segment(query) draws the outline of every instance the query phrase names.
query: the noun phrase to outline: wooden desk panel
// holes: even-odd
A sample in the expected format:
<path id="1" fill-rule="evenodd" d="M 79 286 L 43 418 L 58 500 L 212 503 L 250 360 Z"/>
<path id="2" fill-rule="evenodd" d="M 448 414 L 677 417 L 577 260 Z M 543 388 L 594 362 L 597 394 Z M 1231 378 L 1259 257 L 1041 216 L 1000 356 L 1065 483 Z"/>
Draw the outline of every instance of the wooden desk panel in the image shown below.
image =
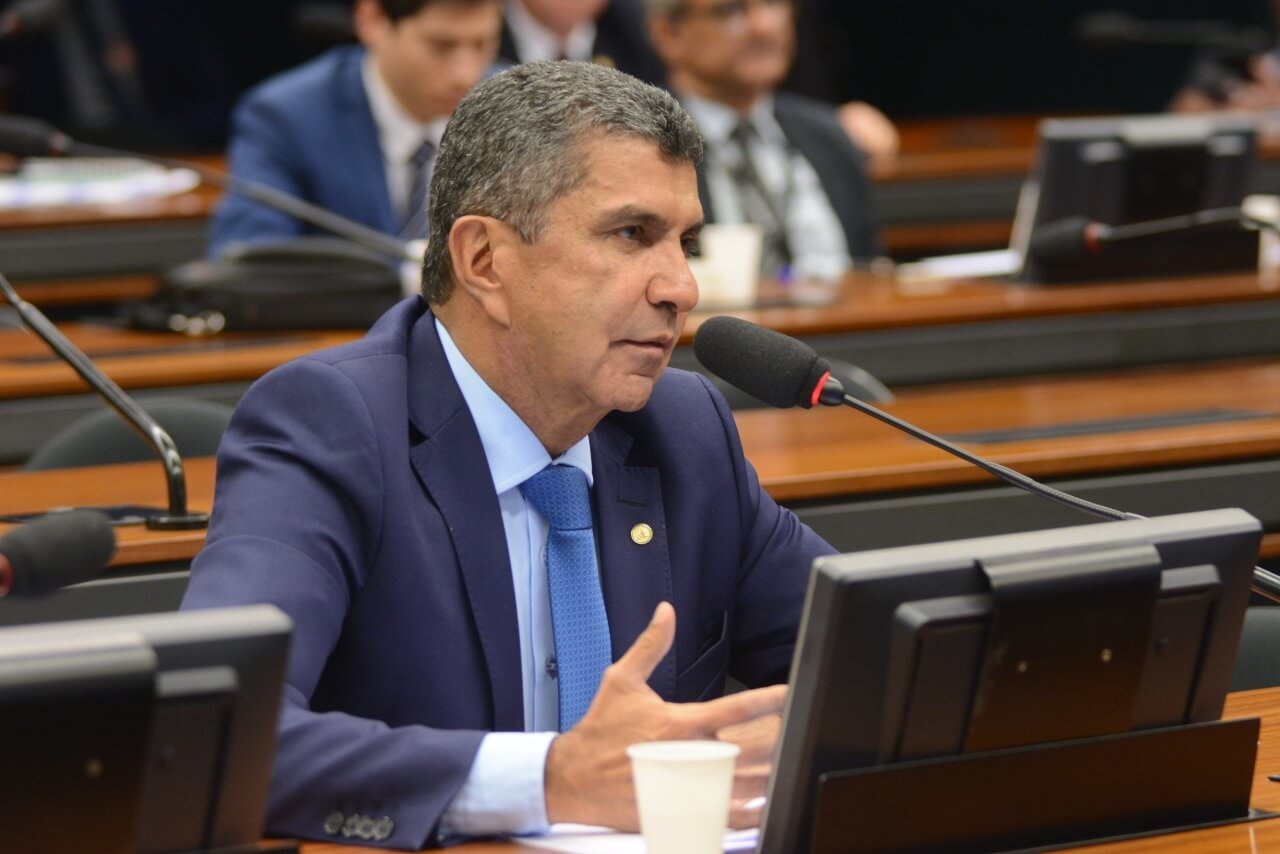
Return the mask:
<path id="1" fill-rule="evenodd" d="M 1280 363 L 1265 361 L 1151 369 L 1104 375 L 961 384 L 906 392 L 885 410 L 942 436 L 1017 427 L 1034 428 L 1212 409 L 1236 409 L 1267 414 L 1268 418 L 1037 440 L 969 445 L 969 449 L 1037 478 L 1059 478 L 1087 473 L 1164 467 L 1280 455 Z M 833 408 L 817 410 L 754 410 L 735 414 L 747 453 L 771 494 L 784 501 L 991 482 L 991 475 L 851 409 Z"/>
<path id="2" fill-rule="evenodd" d="M 969 446 L 985 456 L 1039 478 L 1053 479 L 1280 458 L 1280 362 L 1268 361 L 1194 367 L 1154 369 L 1103 376 L 981 383 L 905 393 L 886 409 L 925 428 L 944 433 L 1015 427 L 1039 427 L 1130 416 L 1146 416 L 1218 407 L 1253 410 L 1266 416 L 1257 419 Z M 779 501 L 843 500 L 993 483 L 987 474 L 858 413 L 843 409 L 763 410 L 736 414 L 747 456 L 755 466 L 765 489 Z M 52 506 L 122 503 L 164 504 L 164 482 L 157 462 L 35 473 L 0 473 L 0 514 L 36 511 Z M 160 559 L 190 559 L 202 544 L 203 532 L 160 533 L 123 528 L 116 565 L 133 567 Z M 213 460 L 187 460 L 188 490 L 194 508 L 209 509 L 212 500 Z M 1268 539 L 1268 552 L 1280 548 L 1280 537 Z"/>
<path id="3" fill-rule="evenodd" d="M 361 336 L 352 331 L 251 334 L 230 334 L 204 338 L 191 338 L 177 334 L 150 332 L 84 324 L 67 324 L 62 330 L 115 381 L 124 388 L 165 387 L 255 379 L 272 368 L 317 349 L 341 344 Z M 87 391 L 87 385 L 40 340 L 25 330 L 0 330 L 0 400 L 69 394 Z"/>
<path id="4" fill-rule="evenodd" d="M 1087 852 L 1137 854 L 1148 852 L 1164 854 L 1249 854 L 1280 849 L 1280 820 L 1270 819 L 1260 821 L 1175 834 L 1155 836 L 1079 849 Z M 1267 781 L 1267 774 L 1280 771 L 1280 687 L 1229 695 L 1223 718 L 1260 717 L 1262 721 L 1251 803 L 1254 808 L 1280 811 L 1280 784 Z M 505 842 L 474 842 L 453 849 L 466 854 L 513 854 L 517 852 L 542 850 Z M 303 854 L 353 854 L 385 850 L 316 842 L 303 844 Z"/>
<path id="5" fill-rule="evenodd" d="M 829 335 L 1019 321 L 1046 318 L 1198 308 L 1207 306 L 1275 303 L 1275 315 L 1280 318 L 1280 283 L 1251 274 L 1196 277 L 1170 281 L 1131 282 L 1045 288 L 986 281 L 963 280 L 911 286 L 871 274 L 852 274 L 839 285 L 830 304 L 815 306 L 795 305 L 727 312 L 694 312 L 681 337 L 681 345 L 689 345 L 702 322 L 717 313 L 730 313 L 794 336 L 808 338 Z M 318 348 L 332 346 L 359 336 L 351 331 L 222 335 L 204 339 L 83 324 L 66 324 L 63 331 L 124 388 L 143 388 L 253 379 L 277 365 Z M 74 393 L 86 388 L 69 368 L 56 361 L 40 341 L 23 330 L 0 330 L 0 400 Z M 1259 310 L 1271 313 L 1269 304 Z"/>

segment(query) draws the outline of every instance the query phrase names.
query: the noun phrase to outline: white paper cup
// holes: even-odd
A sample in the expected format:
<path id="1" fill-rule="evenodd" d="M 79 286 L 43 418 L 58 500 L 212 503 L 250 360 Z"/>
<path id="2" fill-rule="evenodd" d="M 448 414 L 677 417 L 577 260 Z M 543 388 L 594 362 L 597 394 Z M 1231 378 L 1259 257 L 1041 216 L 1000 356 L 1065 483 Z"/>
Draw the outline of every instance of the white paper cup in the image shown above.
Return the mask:
<path id="1" fill-rule="evenodd" d="M 721 854 L 728 821 L 735 760 L 740 751 L 738 746 L 727 742 L 691 740 L 641 743 L 629 746 L 626 751 L 631 759 L 641 828 L 648 852 L 652 854 Z"/>
<path id="2" fill-rule="evenodd" d="M 753 306 L 757 298 L 763 238 L 763 228 L 754 224 L 707 224 L 700 234 L 701 257 L 691 260 L 690 267 L 699 285 L 699 308 L 740 308 Z"/>

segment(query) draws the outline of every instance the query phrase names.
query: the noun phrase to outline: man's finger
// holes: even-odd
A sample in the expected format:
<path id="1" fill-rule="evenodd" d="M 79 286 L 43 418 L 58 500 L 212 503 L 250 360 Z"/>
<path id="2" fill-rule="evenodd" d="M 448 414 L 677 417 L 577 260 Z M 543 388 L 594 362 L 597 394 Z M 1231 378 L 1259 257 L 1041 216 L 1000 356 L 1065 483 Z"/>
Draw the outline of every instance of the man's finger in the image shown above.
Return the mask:
<path id="1" fill-rule="evenodd" d="M 666 602 L 661 602 L 656 609 L 650 623 L 627 651 L 613 666 L 617 670 L 642 682 L 647 681 L 653 671 L 669 651 L 674 640 L 676 615 L 672 606 Z"/>
<path id="2" fill-rule="evenodd" d="M 767 790 L 770 766 L 756 766 L 750 769 L 737 769 L 733 780 L 731 797 L 735 800 L 748 801 L 765 796 Z"/>
<path id="3" fill-rule="evenodd" d="M 713 735 L 722 729 L 767 715 L 780 713 L 786 700 L 787 685 L 775 685 L 767 687 L 745 691 L 704 702 L 684 705 L 698 728 L 709 735 Z"/>
<path id="4" fill-rule="evenodd" d="M 774 714 L 762 716 L 746 722 L 732 725 L 719 730 L 715 735 L 719 740 L 733 743 L 739 746 L 741 750 L 738 760 L 739 765 L 768 761 L 778 740 L 781 727 L 781 715 Z"/>

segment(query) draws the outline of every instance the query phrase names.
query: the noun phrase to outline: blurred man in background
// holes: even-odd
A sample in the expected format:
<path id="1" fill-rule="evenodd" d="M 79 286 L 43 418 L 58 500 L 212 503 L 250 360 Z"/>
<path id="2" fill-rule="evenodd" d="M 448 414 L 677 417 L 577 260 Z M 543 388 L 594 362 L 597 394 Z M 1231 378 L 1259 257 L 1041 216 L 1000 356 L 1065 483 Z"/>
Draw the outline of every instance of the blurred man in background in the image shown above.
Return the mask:
<path id="1" fill-rule="evenodd" d="M 707 222 L 753 222 L 765 229 L 762 268 L 764 275 L 833 278 L 848 268 L 853 260 L 875 257 L 880 247 L 872 210 L 865 156 L 842 129 L 835 109 L 802 97 L 776 91 L 791 63 L 796 46 L 791 0 L 645 0 L 652 39 L 666 66 L 672 88 L 698 124 L 708 148 L 698 177 Z"/>
<path id="2" fill-rule="evenodd" d="M 500 0 L 357 0 L 353 15 L 360 46 L 339 47 L 298 68 L 271 79 L 245 95 L 235 112 L 228 161 L 234 175 L 278 188 L 383 232 L 411 239 L 424 237 L 427 227 L 425 203 L 435 154 L 449 116 L 459 101 L 490 68 L 497 56 L 501 23 Z M 299 220 L 230 194 L 222 201 L 213 219 L 209 253 L 216 256 L 228 243 L 298 235 L 307 230 Z"/>
<path id="3" fill-rule="evenodd" d="M 501 56 L 513 64 L 564 59 L 592 62 L 612 67 L 656 85 L 664 85 L 663 65 L 650 45 L 645 30 L 643 10 L 638 0 L 505 0 Z"/>

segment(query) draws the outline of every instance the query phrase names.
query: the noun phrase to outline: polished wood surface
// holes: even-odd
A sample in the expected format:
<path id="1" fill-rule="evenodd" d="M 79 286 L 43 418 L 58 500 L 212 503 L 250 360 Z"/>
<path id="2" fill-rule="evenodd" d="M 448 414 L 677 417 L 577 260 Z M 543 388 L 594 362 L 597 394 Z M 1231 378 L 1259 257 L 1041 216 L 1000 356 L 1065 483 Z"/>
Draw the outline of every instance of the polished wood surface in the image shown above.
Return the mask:
<path id="1" fill-rule="evenodd" d="M 127 504 L 167 507 L 166 481 L 159 461 L 153 462 L 85 468 L 62 469 L 28 473 L 18 471 L 0 472 L 0 514 L 23 514 L 70 506 L 103 506 Z M 191 560 L 204 544 L 205 531 L 152 531 L 140 526 L 117 527 L 117 552 L 111 563 L 112 567 L 134 567 Z M 190 509 L 207 512 L 211 510 L 214 492 L 214 461 L 211 457 L 184 460 Z M 0 523 L 0 533 L 12 526 Z"/>
<path id="2" fill-rule="evenodd" d="M 227 334 L 204 338 L 193 338 L 173 333 L 157 333 L 86 324 L 66 324 L 62 330 L 116 382 L 126 388 L 161 387 L 255 379 L 276 366 L 320 348 L 336 345 L 360 337 L 358 332 L 315 332 L 252 334 Z M 25 330 L 0 330 L 0 400 L 86 392 L 87 385 L 39 339 Z"/>
<path id="3" fill-rule="evenodd" d="M 690 345 L 698 327 L 711 315 L 727 312 L 800 338 L 841 333 L 978 322 L 1005 321 L 1070 314 L 1083 315 L 1275 300 L 1280 312 L 1280 281 L 1253 273 L 1069 286 L 1039 287 L 992 281 L 960 280 L 914 285 L 867 273 L 856 273 L 836 285 L 820 305 L 791 304 L 759 309 L 693 312 L 680 339 Z M 152 333 L 87 324 L 66 324 L 63 331 L 124 388 L 162 387 L 239 380 L 252 380 L 283 362 L 316 349 L 352 340 L 359 334 L 351 331 L 223 335 L 194 339 L 173 333 Z M 37 339 L 23 330 L 4 330 L 0 332 L 0 400 L 74 393 L 86 386 Z M 764 293 L 771 300 L 787 294 L 775 290 Z"/>
<path id="4" fill-rule="evenodd" d="M 797 304 L 749 310 L 713 312 L 734 314 L 793 336 L 805 336 L 970 322 L 998 321 L 1071 314 L 1097 314 L 1256 301 L 1280 300 L 1280 281 L 1273 277 L 1247 273 L 1045 287 L 1000 281 L 965 279 L 911 284 L 868 273 L 855 273 L 845 277 L 826 303 L 808 306 Z M 690 318 L 681 343 L 689 343 L 695 330 L 712 312 L 695 312 Z"/>
<path id="5" fill-rule="evenodd" d="M 1147 837 L 1089 847 L 1083 850 L 1104 854 L 1108 852 L 1180 854 L 1249 854 L 1280 849 L 1280 819 L 1265 820 L 1173 834 Z M 1280 783 L 1269 782 L 1266 775 L 1280 771 L 1280 687 L 1229 695 L 1223 719 L 1261 717 L 1260 743 L 1255 768 L 1251 804 L 1256 809 L 1280 811 Z M 474 842 L 453 849 L 466 854 L 514 854 L 521 851 L 537 851 L 541 849 L 504 842 Z M 326 843 L 305 843 L 302 848 L 303 854 L 353 854 L 383 850 Z"/>
<path id="6" fill-rule="evenodd" d="M 895 158 L 872 163 L 873 181 L 886 187 L 996 178 L 1016 180 L 1032 167 L 1038 116 L 979 116 L 971 117 L 901 122 L 901 149 Z M 221 193 L 215 189 L 203 186 L 191 192 L 162 198 L 107 205 L 60 206 L 0 212 L 0 230 L 44 230 L 79 227 L 126 228 L 136 225 L 169 221 L 202 221 L 211 215 Z M 949 215 L 939 220 L 915 217 L 887 225 L 882 236 L 887 253 L 903 257 L 1006 245 L 1011 225 L 1007 218 L 973 220 Z M 40 283 L 19 281 L 27 298 L 41 306 L 142 298 L 155 291 L 156 276 L 87 276 L 82 279 Z M 192 158 L 203 165 L 224 170 L 225 159 L 217 155 Z M 1273 142 L 1263 147 L 1263 157 L 1280 158 L 1280 147 Z"/>
<path id="7" fill-rule="evenodd" d="M 1240 410 L 1263 418 L 1057 438 L 969 444 L 971 450 L 1036 478 L 1050 478 L 1100 472 L 1144 469 L 1280 455 L 1280 362 L 1267 360 L 1151 369 L 1085 376 L 957 384 L 905 392 L 884 409 L 922 428 L 945 436 L 1011 428 L 1040 428 L 1216 409 Z M 967 463 L 848 408 L 813 410 L 750 410 L 735 414 L 745 450 L 770 493 L 781 501 L 992 482 L 992 477 Z"/>
<path id="8" fill-rule="evenodd" d="M 1217 409 L 1245 410 L 1263 417 L 1213 423 L 1107 432 L 1094 435 L 999 442 L 968 447 L 991 459 L 1041 479 L 1276 457 L 1280 455 L 1280 360 L 1262 360 L 1072 377 L 963 384 L 905 392 L 885 409 L 926 429 L 946 435 L 1005 428 L 1032 428 Z M 986 473 L 857 412 L 841 408 L 814 410 L 757 410 L 736 413 L 746 455 L 755 465 L 765 490 L 780 501 L 889 493 L 994 482 Z M 0 513 L 33 512 L 56 506 L 129 503 L 164 504 L 164 483 L 158 463 L 30 473 L 0 473 Z M 203 532 L 161 533 L 122 528 L 116 565 L 133 565 L 192 557 L 202 544 Z M 208 510 L 212 502 L 213 460 L 188 460 L 188 490 L 193 508 Z M 1280 554 L 1280 534 L 1268 538 L 1264 555 Z"/>
<path id="9" fill-rule="evenodd" d="M 208 218 L 221 196 L 220 190 L 203 184 L 188 192 L 153 198 L 103 204 L 58 205 L 6 210 L 0 210 L 0 230 L 28 230 L 83 226 L 126 227 L 130 225 L 171 220 L 192 220 Z M 225 169 L 225 158 L 217 155 L 206 155 L 184 158 L 205 168 Z"/>

